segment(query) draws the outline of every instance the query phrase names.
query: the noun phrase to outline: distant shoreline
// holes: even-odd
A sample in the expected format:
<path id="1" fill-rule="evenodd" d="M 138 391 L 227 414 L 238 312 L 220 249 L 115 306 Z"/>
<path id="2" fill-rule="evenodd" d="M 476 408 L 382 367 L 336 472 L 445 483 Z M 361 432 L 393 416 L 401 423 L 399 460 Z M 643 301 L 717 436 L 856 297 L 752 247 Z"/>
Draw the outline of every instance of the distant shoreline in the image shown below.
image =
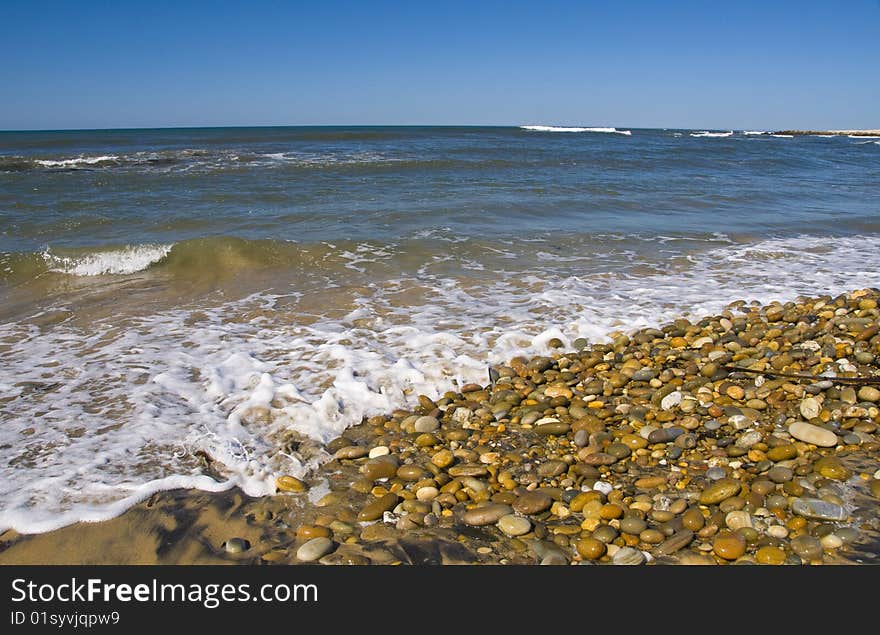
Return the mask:
<path id="1" fill-rule="evenodd" d="M 786 130 L 776 131 L 771 134 L 798 135 L 802 136 L 807 135 L 822 135 L 845 136 L 862 136 L 869 137 L 880 136 L 880 129 L 869 130 L 865 129 L 859 130 L 826 130 L 822 131 L 812 130 Z"/>

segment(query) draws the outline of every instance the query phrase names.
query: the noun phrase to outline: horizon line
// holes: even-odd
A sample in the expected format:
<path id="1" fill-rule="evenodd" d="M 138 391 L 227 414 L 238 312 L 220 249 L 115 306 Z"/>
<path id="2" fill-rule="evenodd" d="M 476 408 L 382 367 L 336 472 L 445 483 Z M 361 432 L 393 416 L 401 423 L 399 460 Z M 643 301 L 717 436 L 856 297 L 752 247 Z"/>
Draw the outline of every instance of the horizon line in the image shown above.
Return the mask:
<path id="1" fill-rule="evenodd" d="M 755 127 L 742 128 L 734 127 L 689 127 L 667 126 L 628 126 L 622 125 L 586 126 L 582 124 L 563 124 L 531 123 L 529 124 L 260 124 L 246 125 L 242 124 L 222 125 L 177 125 L 143 126 L 63 128 L 1 128 L 0 134 L 9 133 L 87 132 L 132 131 L 236 129 L 267 128 L 519 128 L 538 125 L 552 127 L 613 127 L 617 129 L 638 130 L 683 130 L 730 131 L 759 130 L 772 133 L 778 129 Z M 802 130 L 834 130 L 831 128 L 805 128 Z M 859 130 L 859 128 L 839 128 L 837 129 Z M 786 130 L 801 130 L 796 128 L 789 128 Z"/>

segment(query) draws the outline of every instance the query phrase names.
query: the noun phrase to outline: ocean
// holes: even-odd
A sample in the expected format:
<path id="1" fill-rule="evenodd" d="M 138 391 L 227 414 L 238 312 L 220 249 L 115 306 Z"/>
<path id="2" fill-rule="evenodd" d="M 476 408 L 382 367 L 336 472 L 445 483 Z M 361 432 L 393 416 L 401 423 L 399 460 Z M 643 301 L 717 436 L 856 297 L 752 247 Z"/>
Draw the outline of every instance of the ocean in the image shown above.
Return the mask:
<path id="1" fill-rule="evenodd" d="M 579 338 L 606 342 L 610 334 L 718 312 L 735 300 L 766 302 L 880 285 L 880 139 L 775 135 L 758 132 L 532 126 L 515 127 L 304 127 L 0 132 L 0 531 L 43 532 L 78 521 L 109 519 L 158 490 L 186 487 L 215 491 L 237 486 L 254 497 L 273 493 L 277 475 L 304 475 L 328 458 L 322 445 L 365 417 L 413 404 L 420 393 L 434 398 L 460 384 L 488 382 L 487 368 L 517 355 L 548 354 L 558 338 L 567 349 Z"/>

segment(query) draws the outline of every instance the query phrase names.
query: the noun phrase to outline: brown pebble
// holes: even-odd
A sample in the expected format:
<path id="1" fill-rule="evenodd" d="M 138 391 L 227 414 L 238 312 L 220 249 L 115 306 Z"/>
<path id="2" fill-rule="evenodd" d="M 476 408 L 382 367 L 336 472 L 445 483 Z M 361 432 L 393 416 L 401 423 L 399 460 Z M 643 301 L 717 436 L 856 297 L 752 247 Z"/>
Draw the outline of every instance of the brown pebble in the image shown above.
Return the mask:
<path id="1" fill-rule="evenodd" d="M 584 558 L 590 560 L 595 560 L 601 558 L 606 552 L 607 548 L 605 544 L 599 540 L 591 537 L 586 537 L 580 539 L 577 543 L 576 548 L 578 553 Z"/>
<path id="2" fill-rule="evenodd" d="M 716 555 L 726 560 L 735 560 L 744 554 L 747 546 L 745 539 L 740 534 L 725 529 L 718 532 L 713 541 L 713 550 Z"/>

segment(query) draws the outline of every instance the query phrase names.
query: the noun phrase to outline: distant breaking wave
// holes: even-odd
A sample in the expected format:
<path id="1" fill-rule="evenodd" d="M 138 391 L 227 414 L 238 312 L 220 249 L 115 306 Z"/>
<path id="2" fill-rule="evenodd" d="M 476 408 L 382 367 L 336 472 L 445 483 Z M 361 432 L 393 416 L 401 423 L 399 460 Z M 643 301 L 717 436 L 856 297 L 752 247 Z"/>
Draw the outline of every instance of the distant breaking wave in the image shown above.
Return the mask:
<path id="1" fill-rule="evenodd" d="M 632 135 L 631 131 L 627 130 L 619 130 L 613 127 L 563 127 L 539 125 L 522 125 L 521 129 L 540 132 L 575 132 L 573 133 L 584 132 L 613 133 L 627 135 Z"/>
<path id="2" fill-rule="evenodd" d="M 723 132 L 718 132 L 703 131 L 695 133 L 690 133 L 690 137 L 728 137 L 733 135 L 733 131 Z"/>
<path id="3" fill-rule="evenodd" d="M 747 131 L 743 131 L 744 136 L 745 135 L 751 136 L 764 135 L 768 133 L 765 131 L 745 130 Z"/>

